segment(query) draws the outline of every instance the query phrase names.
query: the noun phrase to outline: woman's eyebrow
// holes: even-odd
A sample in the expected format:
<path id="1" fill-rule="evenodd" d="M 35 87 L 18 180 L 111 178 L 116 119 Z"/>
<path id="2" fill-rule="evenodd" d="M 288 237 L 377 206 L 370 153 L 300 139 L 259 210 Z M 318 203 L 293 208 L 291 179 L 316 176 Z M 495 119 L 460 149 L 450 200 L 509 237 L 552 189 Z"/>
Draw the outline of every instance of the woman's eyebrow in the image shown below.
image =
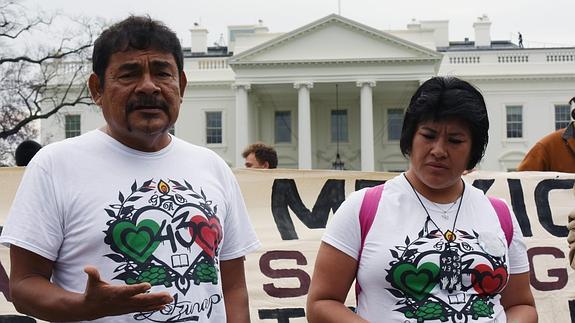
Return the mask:
<path id="1" fill-rule="evenodd" d="M 437 132 L 438 131 L 433 128 L 428 126 L 423 125 L 422 127 L 421 125 L 419 129 L 422 130 L 424 130 L 433 132 Z"/>

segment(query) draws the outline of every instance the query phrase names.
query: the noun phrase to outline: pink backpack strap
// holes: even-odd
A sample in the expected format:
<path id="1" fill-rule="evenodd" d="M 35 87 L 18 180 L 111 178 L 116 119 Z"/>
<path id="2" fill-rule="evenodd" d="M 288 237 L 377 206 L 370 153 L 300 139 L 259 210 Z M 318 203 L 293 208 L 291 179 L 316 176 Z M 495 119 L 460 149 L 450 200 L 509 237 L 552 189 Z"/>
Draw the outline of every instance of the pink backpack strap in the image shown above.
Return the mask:
<path id="1" fill-rule="evenodd" d="M 366 237 L 374 221 L 377 210 L 381 196 L 385 184 L 381 184 L 367 189 L 364 196 L 360 210 L 359 215 L 360 230 L 361 236 L 361 241 L 360 248 L 358 254 L 358 266 L 360 261 Z M 356 300 L 361 290 L 360 284 L 356 282 Z"/>
<path id="2" fill-rule="evenodd" d="M 513 238 L 513 224 L 510 212 L 508 206 L 500 199 L 494 197 L 488 196 L 490 202 L 495 210 L 499 220 L 501 227 L 504 232 L 508 247 L 509 247 Z"/>

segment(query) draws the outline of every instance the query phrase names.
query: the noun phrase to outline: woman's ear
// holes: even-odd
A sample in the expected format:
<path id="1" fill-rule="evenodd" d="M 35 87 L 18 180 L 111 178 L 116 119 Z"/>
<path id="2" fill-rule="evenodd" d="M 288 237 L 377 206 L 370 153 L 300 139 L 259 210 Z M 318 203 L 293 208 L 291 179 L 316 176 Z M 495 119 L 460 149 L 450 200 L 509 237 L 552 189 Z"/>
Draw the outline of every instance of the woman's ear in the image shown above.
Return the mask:
<path id="1" fill-rule="evenodd" d="M 92 98 L 95 103 L 99 106 L 101 105 L 102 91 L 100 81 L 97 75 L 93 73 L 89 76 L 88 83 L 88 87 Z"/>

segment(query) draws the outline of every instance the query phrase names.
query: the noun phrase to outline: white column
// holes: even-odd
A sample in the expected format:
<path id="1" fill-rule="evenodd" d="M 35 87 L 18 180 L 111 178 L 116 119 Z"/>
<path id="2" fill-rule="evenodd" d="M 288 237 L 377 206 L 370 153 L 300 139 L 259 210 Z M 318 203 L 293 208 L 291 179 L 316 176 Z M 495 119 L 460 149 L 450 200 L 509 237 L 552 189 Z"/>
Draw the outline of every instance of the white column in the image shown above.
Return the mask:
<path id="1" fill-rule="evenodd" d="M 299 82 L 294 84 L 294 88 L 298 89 L 298 169 L 311 169 L 312 167 L 311 129 L 310 94 L 310 89 L 313 88 L 313 83 L 309 82 Z"/>
<path id="2" fill-rule="evenodd" d="M 373 98 L 372 89 L 375 85 L 375 81 L 358 81 L 357 86 L 361 88 L 360 92 L 360 106 L 361 152 L 361 171 L 374 171 L 374 137 L 373 114 Z"/>
<path id="3" fill-rule="evenodd" d="M 235 135 L 236 139 L 235 146 L 235 167 L 242 167 L 244 160 L 241 155 L 243 151 L 249 144 L 248 139 L 248 91 L 250 88 L 250 84 L 234 84 L 232 89 L 235 89 L 235 109 L 236 107 L 235 116 Z"/>

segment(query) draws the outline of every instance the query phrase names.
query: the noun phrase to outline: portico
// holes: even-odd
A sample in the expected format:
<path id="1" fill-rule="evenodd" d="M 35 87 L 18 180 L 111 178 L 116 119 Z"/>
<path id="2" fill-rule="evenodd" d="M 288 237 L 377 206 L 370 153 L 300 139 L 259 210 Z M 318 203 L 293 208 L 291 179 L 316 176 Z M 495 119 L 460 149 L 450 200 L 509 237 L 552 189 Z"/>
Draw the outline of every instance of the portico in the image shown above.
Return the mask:
<path id="1" fill-rule="evenodd" d="M 338 151 L 345 164 L 345 168 L 365 171 L 402 169 L 406 167 L 406 162 L 401 157 L 397 138 L 388 138 L 389 129 L 387 123 L 389 111 L 404 110 L 420 81 L 436 75 L 442 56 L 438 52 L 336 15 L 331 15 L 234 56 L 228 61 L 235 74 L 235 108 L 236 165 L 242 165 L 241 152 L 247 144 L 256 141 L 264 141 L 276 147 L 282 166 L 303 169 L 329 169 Z M 289 131 L 288 138 L 277 138 L 285 135 L 277 131 Z M 252 120 L 254 124 L 248 125 L 248 120 Z M 389 159 L 398 161 L 390 164 Z"/>

